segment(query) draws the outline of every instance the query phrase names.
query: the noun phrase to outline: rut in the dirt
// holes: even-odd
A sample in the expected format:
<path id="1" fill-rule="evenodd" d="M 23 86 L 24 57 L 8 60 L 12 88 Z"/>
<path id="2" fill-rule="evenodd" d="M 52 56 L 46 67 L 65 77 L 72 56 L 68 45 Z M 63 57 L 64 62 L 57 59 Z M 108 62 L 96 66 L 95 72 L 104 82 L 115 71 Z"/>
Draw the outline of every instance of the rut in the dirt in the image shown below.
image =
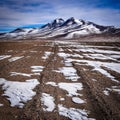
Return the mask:
<path id="1" fill-rule="evenodd" d="M 42 104 L 40 99 L 42 95 L 40 95 L 44 92 L 43 90 L 45 85 L 44 82 L 44 76 L 45 72 L 51 63 L 54 65 L 54 58 L 57 52 L 58 46 L 56 45 L 55 44 L 52 48 L 51 52 L 53 53 L 49 56 L 49 57 L 45 63 L 43 71 L 40 76 L 39 79 L 40 84 L 35 88 L 36 93 L 36 97 L 35 95 L 32 100 L 27 103 L 21 111 L 19 115 L 18 120 L 44 120 L 46 119 L 44 115 L 44 110 L 43 112 Z M 58 120 L 59 120 L 59 117 L 57 112 L 53 115 L 52 116 Z M 54 93 L 56 94 L 55 97 L 57 97 L 57 91 L 56 89 Z M 52 120 L 52 118 L 49 118 L 49 120 L 51 119 Z"/>
<path id="2" fill-rule="evenodd" d="M 92 79 L 90 75 L 86 74 L 86 73 L 83 69 L 85 68 L 80 67 L 78 68 L 73 62 L 73 65 L 76 69 L 78 73 L 78 76 L 79 74 L 82 78 L 82 81 L 80 82 L 82 82 L 86 92 L 87 98 L 87 99 L 91 105 L 90 106 L 92 107 L 91 112 L 93 112 L 97 120 L 118 120 L 120 119 L 120 115 L 119 112 L 120 112 L 119 108 L 115 105 L 114 106 L 108 103 L 108 99 L 105 98 L 103 94 L 103 93 L 100 92 L 102 88 L 99 86 L 97 86 L 91 82 L 92 80 L 90 79 Z"/>

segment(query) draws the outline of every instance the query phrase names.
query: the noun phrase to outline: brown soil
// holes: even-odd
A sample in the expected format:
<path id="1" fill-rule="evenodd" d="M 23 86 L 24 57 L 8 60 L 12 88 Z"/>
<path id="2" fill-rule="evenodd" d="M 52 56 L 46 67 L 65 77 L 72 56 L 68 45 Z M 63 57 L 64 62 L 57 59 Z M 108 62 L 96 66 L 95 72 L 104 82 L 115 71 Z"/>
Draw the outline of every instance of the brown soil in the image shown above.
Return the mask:
<path id="1" fill-rule="evenodd" d="M 2 86 L 0 86 L 0 103 L 4 104 L 5 105 L 0 107 L 0 120 L 69 120 L 69 118 L 63 116 L 59 116 L 57 104 L 62 104 L 68 108 L 73 107 L 71 108 L 84 109 L 90 111 L 88 117 L 93 118 L 97 120 L 120 120 L 120 95 L 116 92 L 110 92 L 110 95 L 106 96 L 103 92 L 105 88 L 109 88 L 112 86 L 119 86 L 120 84 L 113 81 L 109 78 L 97 71 L 93 71 L 91 66 L 81 65 L 76 64 L 76 62 L 72 62 L 73 67 L 76 69 L 77 73 L 80 77 L 80 79 L 75 83 L 79 83 L 79 82 L 83 84 L 83 90 L 79 91 L 78 92 L 78 93 L 83 94 L 82 99 L 86 100 L 86 104 L 77 104 L 73 102 L 71 97 L 67 96 L 67 92 L 57 87 L 50 86 L 45 83 L 51 81 L 57 83 L 62 82 L 66 82 L 71 83 L 74 81 L 66 80 L 63 74 L 58 72 L 54 72 L 53 70 L 58 70 L 58 68 L 63 67 L 65 66 L 63 58 L 59 57 L 57 53 L 59 52 L 59 48 L 61 47 L 65 52 L 66 53 L 72 53 L 72 54 L 76 53 L 80 55 L 84 54 L 81 52 L 69 51 L 68 49 L 74 48 L 73 46 L 69 47 L 66 45 L 62 46 L 62 44 L 57 44 L 53 41 L 13 41 L 11 42 L 0 42 L 0 55 L 12 55 L 12 57 L 19 56 L 24 56 L 24 57 L 20 59 L 13 62 L 9 62 L 8 59 L 10 58 L 3 59 L 5 60 L 0 60 L 0 78 L 4 78 L 11 81 L 25 81 L 25 80 L 34 78 L 38 79 L 40 83 L 34 90 L 36 93 L 32 100 L 28 101 L 25 105 L 23 109 L 21 109 L 16 106 L 17 107 L 11 107 L 9 102 L 4 95 L 4 98 L 2 95 L 4 91 L 2 91 Z M 52 95 L 55 99 L 56 108 L 51 112 L 47 112 L 43 111 L 43 107 L 45 107 L 41 102 L 40 98 L 42 93 L 48 93 Z M 10 76 L 10 72 L 32 73 L 30 66 L 40 65 L 45 67 L 42 72 L 40 76 L 38 76 L 32 75 L 30 78 L 28 77 L 17 75 L 19 76 Z M 119 43 L 100 43 L 102 44 L 96 43 L 92 43 L 95 46 L 110 46 L 119 47 L 120 45 Z M 104 69 L 112 75 L 119 81 L 120 81 L 120 74 L 116 72 L 103 67 L 103 69 Z M 52 53 L 46 60 L 42 59 L 42 55 L 43 57 L 45 51 L 53 52 Z M 76 59 L 81 59 L 92 60 L 89 58 L 84 58 L 86 57 L 82 58 L 73 58 Z M 82 43 L 80 44 L 87 45 L 91 44 L 91 43 Z M 60 98 L 65 98 L 65 100 L 60 102 Z M 105 48 L 105 50 L 111 50 L 111 48 Z M 112 60 L 103 60 L 106 61 L 112 62 Z M 116 47 L 114 50 L 118 50 Z M 85 54 L 89 53 L 90 52 L 86 52 Z M 37 51 L 35 52 L 30 52 L 32 51 Z M 95 79 L 96 81 L 92 80 Z"/>

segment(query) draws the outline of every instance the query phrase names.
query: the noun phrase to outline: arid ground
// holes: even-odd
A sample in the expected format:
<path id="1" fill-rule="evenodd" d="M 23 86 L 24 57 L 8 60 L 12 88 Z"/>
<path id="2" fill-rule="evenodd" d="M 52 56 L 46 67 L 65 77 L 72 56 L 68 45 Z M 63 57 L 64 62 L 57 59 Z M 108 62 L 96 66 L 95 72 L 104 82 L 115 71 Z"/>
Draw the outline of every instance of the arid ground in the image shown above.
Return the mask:
<path id="1" fill-rule="evenodd" d="M 50 41 L 44 40 L 42 41 L 22 41 L 0 42 L 0 120 L 70 120 L 120 120 L 120 44 L 115 42 L 114 43 L 110 42 L 93 42 L 65 41 Z"/>

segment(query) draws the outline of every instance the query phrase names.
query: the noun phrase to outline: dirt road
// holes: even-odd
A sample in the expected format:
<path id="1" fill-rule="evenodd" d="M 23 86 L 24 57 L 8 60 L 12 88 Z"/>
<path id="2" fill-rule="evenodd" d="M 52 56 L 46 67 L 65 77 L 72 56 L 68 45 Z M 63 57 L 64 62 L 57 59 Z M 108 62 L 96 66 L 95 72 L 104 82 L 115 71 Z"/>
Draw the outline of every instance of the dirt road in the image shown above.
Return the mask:
<path id="1" fill-rule="evenodd" d="M 23 41 L 18 42 L 1 42 L 0 45 L 0 109 L 0 120 L 69 120 L 67 119 L 76 120 L 120 120 L 120 43 L 81 43 L 78 41 Z M 25 86 L 19 87 L 18 83 L 19 84 L 23 83 L 26 85 L 28 81 L 30 82 L 32 79 L 34 85 L 36 80 L 39 84 L 35 84 L 35 87 L 32 86 L 32 91 L 29 91 L 30 88 Z M 33 92 L 33 95 L 29 96 L 26 91 L 31 94 Z M 16 94 L 13 90 L 17 90 Z"/>

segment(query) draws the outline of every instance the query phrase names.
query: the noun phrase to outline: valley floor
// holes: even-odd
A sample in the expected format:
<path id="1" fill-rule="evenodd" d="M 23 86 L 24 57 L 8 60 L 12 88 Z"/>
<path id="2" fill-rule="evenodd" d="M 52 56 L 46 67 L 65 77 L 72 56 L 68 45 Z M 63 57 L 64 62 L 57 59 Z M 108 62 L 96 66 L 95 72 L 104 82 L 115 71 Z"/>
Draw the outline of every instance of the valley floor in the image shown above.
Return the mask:
<path id="1" fill-rule="evenodd" d="M 81 43 L 78 41 L 16 41 L 11 42 L 0 42 L 0 120 L 70 120 L 68 119 L 75 120 L 120 120 L 120 43 L 98 43 L 94 42 L 90 43 Z"/>

